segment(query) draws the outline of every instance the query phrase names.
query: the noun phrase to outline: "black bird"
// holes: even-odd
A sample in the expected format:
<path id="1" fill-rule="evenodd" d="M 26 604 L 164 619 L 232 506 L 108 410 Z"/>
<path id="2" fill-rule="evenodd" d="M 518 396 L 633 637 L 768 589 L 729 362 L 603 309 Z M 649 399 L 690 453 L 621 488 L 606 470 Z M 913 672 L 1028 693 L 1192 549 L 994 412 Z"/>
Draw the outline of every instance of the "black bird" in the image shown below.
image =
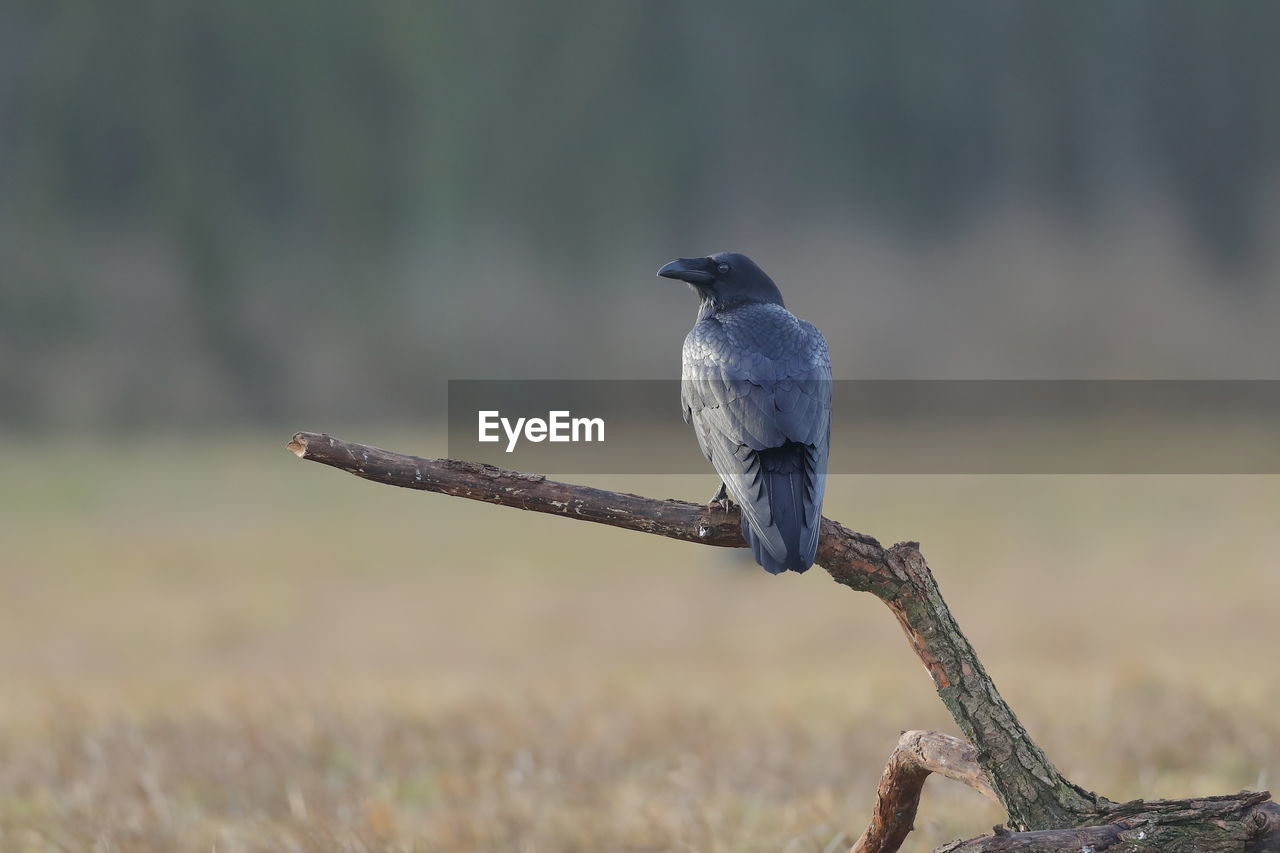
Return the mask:
<path id="1" fill-rule="evenodd" d="M 787 312 L 776 284 L 752 261 L 740 253 L 721 253 L 702 258 L 682 258 L 662 266 L 657 275 L 688 282 L 701 298 L 697 319 L 683 345 L 682 402 L 685 421 L 693 424 L 701 450 L 723 480 L 711 503 L 730 497 L 741 509 L 743 534 L 759 564 L 774 575 L 789 569 L 802 573 L 814 563 L 818 541 L 830 436 L 831 369 L 826 342 L 817 328 Z"/>

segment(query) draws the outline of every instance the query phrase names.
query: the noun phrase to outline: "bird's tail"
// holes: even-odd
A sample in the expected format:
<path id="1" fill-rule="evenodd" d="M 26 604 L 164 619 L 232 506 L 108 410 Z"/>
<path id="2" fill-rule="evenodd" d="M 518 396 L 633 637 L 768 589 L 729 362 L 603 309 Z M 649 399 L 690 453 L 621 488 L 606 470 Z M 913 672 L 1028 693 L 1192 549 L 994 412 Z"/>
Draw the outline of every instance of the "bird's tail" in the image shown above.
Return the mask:
<path id="1" fill-rule="evenodd" d="M 806 445 L 789 442 L 783 446 L 759 451 L 758 455 L 765 499 L 771 511 L 772 523 L 785 547 L 785 554 L 775 554 L 761 535 L 751 527 L 746 512 L 742 517 L 742 532 L 757 562 L 770 573 L 777 574 L 786 571 L 804 572 L 813 564 L 816 554 L 817 537 L 811 534 L 815 533 L 820 507 L 813 505 L 814 490 L 811 481 L 813 473 L 808 471 Z"/>

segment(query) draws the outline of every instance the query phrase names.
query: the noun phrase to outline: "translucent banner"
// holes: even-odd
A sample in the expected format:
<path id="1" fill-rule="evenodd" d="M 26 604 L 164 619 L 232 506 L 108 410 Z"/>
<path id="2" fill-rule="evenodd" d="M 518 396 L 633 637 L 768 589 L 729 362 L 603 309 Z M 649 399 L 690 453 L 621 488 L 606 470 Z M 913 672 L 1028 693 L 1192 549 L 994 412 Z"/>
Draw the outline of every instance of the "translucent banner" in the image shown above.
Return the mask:
<path id="1" fill-rule="evenodd" d="M 889 380 L 831 382 L 829 388 L 798 383 L 776 388 L 745 382 L 712 382 L 691 390 L 695 399 L 724 409 L 717 421 L 726 431 L 767 432 L 772 421 L 776 434 L 792 435 L 821 416 L 829 394 L 831 430 L 829 468 L 830 474 L 1157 474 L 1280 474 L 1280 381 Z M 449 382 L 449 456 L 528 471 L 563 474 L 709 473 L 691 426 L 682 421 L 682 392 L 680 380 L 470 380 Z"/>

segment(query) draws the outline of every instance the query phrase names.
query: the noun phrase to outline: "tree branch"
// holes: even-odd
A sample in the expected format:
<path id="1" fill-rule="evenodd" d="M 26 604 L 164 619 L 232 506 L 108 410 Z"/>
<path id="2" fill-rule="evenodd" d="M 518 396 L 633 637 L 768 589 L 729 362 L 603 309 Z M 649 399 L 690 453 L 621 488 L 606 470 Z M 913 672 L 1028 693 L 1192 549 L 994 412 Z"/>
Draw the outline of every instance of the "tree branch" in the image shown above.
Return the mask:
<path id="1" fill-rule="evenodd" d="M 1014 833 L 997 826 L 992 834 L 944 845 L 933 853 L 1071 853 L 1112 851 L 1130 853 L 1225 853 L 1232 850 L 1248 853 L 1280 853 L 1280 804 L 1269 801 L 1269 792 L 1243 792 L 1235 795 L 1117 804 L 1108 823 L 1089 826 Z"/>
<path id="2" fill-rule="evenodd" d="M 1123 840 L 1126 850 L 1280 852 L 1280 808 L 1265 793 L 1182 801 L 1118 804 L 1086 791 L 1065 779 L 1028 735 L 994 685 L 948 609 L 916 542 L 903 542 L 886 549 L 875 539 L 823 518 L 817 562 L 840 584 L 878 596 L 893 612 L 959 728 L 974 747 L 974 755 L 984 777 L 1003 806 L 1013 830 L 948 846 L 955 853 L 1019 850 L 1027 851 L 1106 850 Z M 721 547 L 744 547 L 736 508 L 728 511 L 677 500 L 661 500 L 547 480 L 543 477 L 470 462 L 407 456 L 314 433 L 300 432 L 287 445 L 297 455 L 387 485 L 434 492 Z M 1148 846 L 1134 834 L 1149 829 L 1161 832 L 1167 846 Z M 937 772 L 927 755 L 920 756 L 919 767 Z"/>
<path id="3" fill-rule="evenodd" d="M 1077 824 L 1082 816 L 1095 814 L 1107 801 L 1066 781 L 1031 739 L 992 682 L 944 602 L 916 542 L 905 542 L 886 549 L 876 540 L 824 518 L 816 561 L 840 584 L 876 595 L 890 607 L 934 682 L 939 695 L 967 739 L 976 747 L 978 760 L 1016 829 L 1043 829 Z M 673 500 L 666 501 L 548 480 L 544 477 L 469 462 L 408 456 L 315 433 L 297 433 L 287 447 L 299 457 L 329 465 L 378 483 L 477 500 L 721 547 L 743 547 L 737 509 L 713 510 L 703 505 Z"/>
<path id="4" fill-rule="evenodd" d="M 1243 792 L 1234 795 L 1112 804 L 1104 808 L 1097 825 L 1014 833 L 1003 827 L 996 827 L 992 834 L 944 845 L 934 853 L 999 853 L 1003 851 L 1033 851 L 1037 853 L 1078 853 L 1082 851 L 1160 851 L 1164 853 L 1207 853 L 1246 850 L 1250 853 L 1280 853 L 1280 805 L 1269 801 L 1269 792 Z M 942 733 L 927 731 L 904 732 L 889 759 L 879 785 L 870 824 L 849 853 L 896 853 L 912 830 L 925 780 L 935 773 L 965 784 L 994 800 L 998 800 L 977 762 L 975 750 L 969 743 Z"/>
<path id="5" fill-rule="evenodd" d="M 996 802 L 998 798 L 978 764 L 974 747 L 967 742 L 939 732 L 927 731 L 908 731 L 903 733 L 888 761 L 878 788 L 871 823 L 851 849 L 850 853 L 895 853 L 912 829 L 924 783 L 931 773 L 936 773 L 968 785 Z"/>
<path id="6" fill-rule="evenodd" d="M 747 547 L 741 537 L 737 511 L 710 511 L 705 506 L 672 500 L 662 500 L 547 480 L 543 475 L 523 473 L 477 463 L 446 459 L 429 459 L 399 454 L 360 444 L 345 442 L 325 434 L 298 432 L 286 447 L 302 459 L 319 462 L 376 482 L 411 489 L 422 490 L 623 528 L 682 540 L 723 547 Z"/>

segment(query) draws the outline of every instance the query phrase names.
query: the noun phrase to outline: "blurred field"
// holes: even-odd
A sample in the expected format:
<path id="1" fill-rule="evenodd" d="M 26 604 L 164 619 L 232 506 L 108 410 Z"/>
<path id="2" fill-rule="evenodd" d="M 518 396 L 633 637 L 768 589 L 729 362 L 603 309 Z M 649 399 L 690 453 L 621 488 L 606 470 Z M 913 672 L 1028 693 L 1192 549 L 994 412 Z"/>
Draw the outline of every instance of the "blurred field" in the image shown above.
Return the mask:
<path id="1" fill-rule="evenodd" d="M 12 439 L 0 455 L 0 850 L 826 851 L 842 849 L 863 829 L 882 763 L 902 728 L 953 727 L 884 606 L 833 584 L 822 571 L 773 579 L 746 563 L 743 555 L 365 483 L 287 454 L 288 429 L 221 440 L 163 438 L 113 443 Z M 1275 539 L 1280 477 L 836 477 L 826 514 L 884 540 L 919 539 L 959 620 L 1023 721 L 1070 778 L 1115 798 L 1223 793 L 1280 779 L 1280 550 Z M 971 791 L 931 781 L 909 850 L 918 851 L 998 823 L 1001 814 Z M 715 483 L 708 477 L 595 478 L 594 483 L 666 497 L 706 498 Z M 442 449 L 419 435 L 365 429 L 343 437 L 425 454 Z"/>

